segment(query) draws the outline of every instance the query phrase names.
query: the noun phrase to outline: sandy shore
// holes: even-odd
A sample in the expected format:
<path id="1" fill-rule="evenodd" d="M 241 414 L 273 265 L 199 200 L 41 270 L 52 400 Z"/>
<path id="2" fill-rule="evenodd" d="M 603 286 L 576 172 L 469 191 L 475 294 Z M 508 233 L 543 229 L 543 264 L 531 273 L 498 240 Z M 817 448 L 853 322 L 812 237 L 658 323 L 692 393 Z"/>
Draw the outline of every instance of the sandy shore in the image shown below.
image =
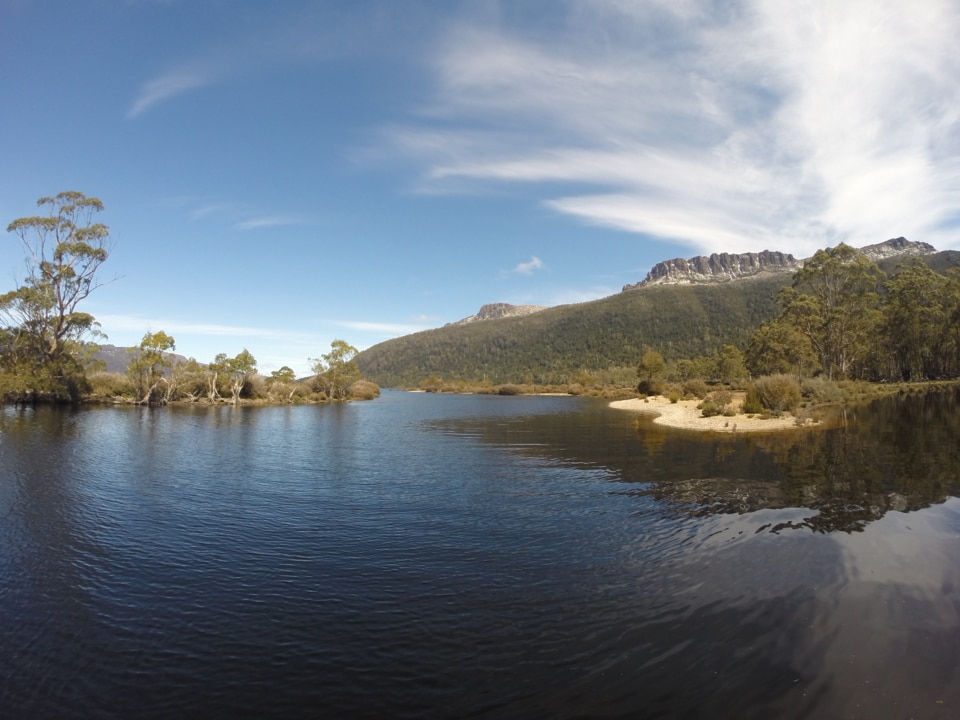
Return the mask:
<path id="1" fill-rule="evenodd" d="M 815 426 L 813 421 L 807 420 L 804 425 L 798 425 L 796 419 L 792 416 L 765 419 L 738 414 L 732 417 L 720 416 L 705 418 L 697 408 L 699 400 L 683 400 L 673 403 L 663 396 L 656 396 L 645 399 L 639 398 L 610 402 L 610 407 L 620 409 L 658 415 L 653 419 L 654 423 L 674 428 L 730 433 L 777 431 Z M 735 394 L 735 398 L 732 404 L 733 408 L 739 408 L 743 396 Z"/>

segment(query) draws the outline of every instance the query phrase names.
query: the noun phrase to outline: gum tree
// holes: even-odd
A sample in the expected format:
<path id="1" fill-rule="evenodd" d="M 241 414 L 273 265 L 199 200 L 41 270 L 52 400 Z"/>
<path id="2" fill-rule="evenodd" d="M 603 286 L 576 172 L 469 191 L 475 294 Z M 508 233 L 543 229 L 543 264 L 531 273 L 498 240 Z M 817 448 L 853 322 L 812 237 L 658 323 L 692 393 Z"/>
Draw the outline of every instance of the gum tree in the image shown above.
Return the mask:
<path id="1" fill-rule="evenodd" d="M 360 378 L 360 372 L 355 358 L 359 353 L 357 348 L 338 338 L 331 343 L 331 351 L 317 359 L 308 359 L 311 363 L 311 370 L 317 375 L 317 381 L 325 390 L 330 398 L 336 400 L 342 400 L 346 398 L 347 390 L 351 383 Z"/>
<path id="2" fill-rule="evenodd" d="M 12 337 L 0 351 L 15 354 L 15 358 L 5 357 L 4 365 L 14 365 L 17 369 L 15 382 L 17 394 L 76 399 L 85 380 L 81 353 L 83 340 L 92 335 L 98 335 L 98 325 L 92 315 L 80 311 L 79 306 L 100 284 L 96 273 L 108 257 L 108 226 L 93 221 L 93 216 L 104 209 L 103 201 L 72 191 L 39 199 L 38 206 L 46 209 L 47 214 L 21 218 L 13 221 L 6 230 L 18 236 L 26 253 L 27 276 L 19 287 L 0 296 L 0 315 Z"/>
<path id="3" fill-rule="evenodd" d="M 162 331 L 145 334 L 138 348 L 134 351 L 136 355 L 128 367 L 127 372 L 134 384 L 137 404 L 148 404 L 157 401 L 157 390 L 162 383 L 169 386 L 166 376 L 166 371 L 172 364 L 172 360 L 167 353 L 175 349 L 175 338 Z M 165 402 L 168 394 L 164 398 Z"/>

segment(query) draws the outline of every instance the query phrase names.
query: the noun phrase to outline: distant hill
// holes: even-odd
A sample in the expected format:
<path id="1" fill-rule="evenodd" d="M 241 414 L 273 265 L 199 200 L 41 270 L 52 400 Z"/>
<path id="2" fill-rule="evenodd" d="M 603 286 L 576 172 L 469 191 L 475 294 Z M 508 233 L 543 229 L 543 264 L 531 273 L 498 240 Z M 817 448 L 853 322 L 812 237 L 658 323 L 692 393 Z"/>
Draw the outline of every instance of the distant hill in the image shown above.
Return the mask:
<path id="1" fill-rule="evenodd" d="M 792 272 L 751 272 L 748 280 L 642 284 L 610 297 L 584 303 L 543 309 L 533 314 L 451 325 L 390 340 L 361 352 L 357 360 L 364 375 L 385 387 L 414 387 L 434 376 L 447 380 L 507 382 L 568 383 L 582 369 L 594 371 L 635 365 L 646 348 L 655 348 L 668 359 L 689 358 L 712 353 L 727 343 L 745 347 L 757 327 L 778 315 L 777 293 L 792 281 Z M 903 254 L 915 254 L 939 272 L 960 264 L 960 251 L 937 252 L 928 245 L 905 242 L 906 253 L 890 253 L 890 243 L 899 244 L 901 239 L 880 243 L 880 266 L 890 273 L 903 261 Z"/>
<path id="2" fill-rule="evenodd" d="M 99 345 L 99 349 L 94 356 L 94 360 L 103 361 L 106 365 L 106 372 L 125 372 L 133 358 L 132 351 L 136 348 L 128 347 L 122 347 L 109 344 Z M 169 353 L 164 353 L 168 357 L 172 357 L 176 363 L 187 360 L 187 358 L 181 355 Z"/>

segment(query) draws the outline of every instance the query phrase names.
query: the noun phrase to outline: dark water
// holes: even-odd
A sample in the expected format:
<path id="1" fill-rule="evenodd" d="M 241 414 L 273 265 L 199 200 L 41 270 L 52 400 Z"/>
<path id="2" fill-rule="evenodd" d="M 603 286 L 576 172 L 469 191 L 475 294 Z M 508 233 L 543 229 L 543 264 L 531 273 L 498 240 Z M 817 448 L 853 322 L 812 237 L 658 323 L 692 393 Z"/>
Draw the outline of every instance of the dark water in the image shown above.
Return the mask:
<path id="1" fill-rule="evenodd" d="M 73 717 L 870 718 L 954 718 L 960 716 L 960 499 L 960 397 L 955 393 L 882 402 L 847 414 L 839 428 L 764 436 L 710 437 L 634 424 L 634 416 L 587 399 L 386 394 L 378 401 L 341 407 L 0 410 L 0 717 Z"/>

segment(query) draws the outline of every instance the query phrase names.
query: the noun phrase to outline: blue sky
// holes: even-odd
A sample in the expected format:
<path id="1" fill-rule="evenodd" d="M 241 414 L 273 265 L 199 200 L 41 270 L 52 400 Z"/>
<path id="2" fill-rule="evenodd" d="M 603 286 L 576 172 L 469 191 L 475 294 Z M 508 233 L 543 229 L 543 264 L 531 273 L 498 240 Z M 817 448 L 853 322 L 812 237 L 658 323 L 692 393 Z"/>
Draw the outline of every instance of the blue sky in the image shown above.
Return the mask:
<path id="1" fill-rule="evenodd" d="M 960 249 L 960 6 L 952 0 L 769 1 L 621 0 L 494 2 L 411 1 L 263 2 L 236 0 L 0 0 L 0 216 L 4 223 L 33 214 L 38 197 L 76 189 L 104 200 L 114 250 L 87 305 L 114 345 L 135 345 L 146 331 L 164 330 L 176 337 L 178 352 L 203 361 L 249 348 L 265 373 L 288 364 L 300 373 L 338 337 L 360 347 L 464 318 L 488 302 L 554 305 L 610 296 L 661 260 L 717 252 L 780 250 L 803 256 L 841 241 L 861 246 L 901 235 L 946 249 Z M 23 274 L 23 253 L 12 233 L 0 245 L 0 290 L 11 289 Z"/>

